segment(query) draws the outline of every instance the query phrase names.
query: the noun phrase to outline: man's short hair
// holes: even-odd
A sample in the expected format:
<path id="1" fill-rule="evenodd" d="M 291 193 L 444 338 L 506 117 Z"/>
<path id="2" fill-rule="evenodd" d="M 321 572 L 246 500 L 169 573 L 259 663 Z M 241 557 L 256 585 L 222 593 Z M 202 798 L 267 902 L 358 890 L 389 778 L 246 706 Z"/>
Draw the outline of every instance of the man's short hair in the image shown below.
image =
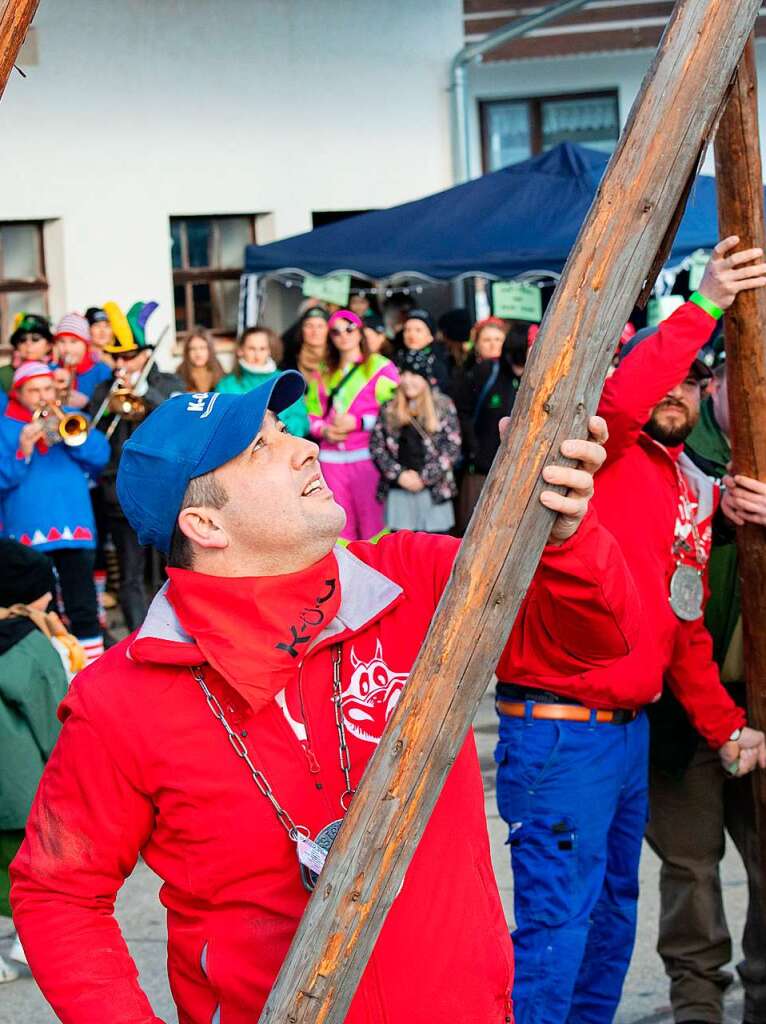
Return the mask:
<path id="1" fill-rule="evenodd" d="M 220 509 L 225 506 L 229 498 L 228 494 L 212 471 L 190 480 L 185 493 L 180 511 L 190 507 L 204 507 Z M 171 542 L 168 564 L 170 568 L 192 569 L 194 557 L 193 544 L 176 523 Z"/>

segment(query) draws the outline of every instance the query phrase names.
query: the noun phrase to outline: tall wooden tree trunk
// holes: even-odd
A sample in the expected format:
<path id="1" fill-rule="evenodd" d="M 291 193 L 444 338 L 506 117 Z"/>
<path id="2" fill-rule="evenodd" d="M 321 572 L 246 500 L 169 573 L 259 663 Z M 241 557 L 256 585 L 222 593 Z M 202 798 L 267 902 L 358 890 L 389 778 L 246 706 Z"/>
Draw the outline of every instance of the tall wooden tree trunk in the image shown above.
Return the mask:
<path id="1" fill-rule="evenodd" d="M 718 129 L 715 147 L 718 204 L 721 235 L 739 234 L 744 246 L 765 246 L 763 179 L 759 132 L 756 60 L 754 40 L 750 38 Z M 732 451 L 735 472 L 766 482 L 766 290 L 742 292 L 724 318 Z M 766 528 L 752 523 L 736 528 L 741 585 L 748 712 L 749 723 L 766 731 Z M 766 772 L 757 771 L 752 775 L 759 821 L 762 870 L 766 873 Z"/>
<path id="2" fill-rule="evenodd" d="M 396 711 L 366 771 L 262 1015 L 260 1022 L 341 1024 L 446 777 L 458 753 L 533 574 L 552 525 L 552 516 L 539 506 L 541 467 L 559 459 L 559 445 L 568 437 L 585 435 L 588 415 L 595 409 L 614 347 L 666 233 L 754 25 L 761 0 L 678 0 L 669 24 L 537 338 L 514 409 L 509 439 L 501 446 L 425 642 Z M 417 964 L 401 983 L 417 984 Z M 426 921 L 423 955 L 428 957 Z"/>
<path id="3" fill-rule="evenodd" d="M 3 93 L 30 24 L 38 6 L 40 0 L 0 0 L 0 98 Z"/>

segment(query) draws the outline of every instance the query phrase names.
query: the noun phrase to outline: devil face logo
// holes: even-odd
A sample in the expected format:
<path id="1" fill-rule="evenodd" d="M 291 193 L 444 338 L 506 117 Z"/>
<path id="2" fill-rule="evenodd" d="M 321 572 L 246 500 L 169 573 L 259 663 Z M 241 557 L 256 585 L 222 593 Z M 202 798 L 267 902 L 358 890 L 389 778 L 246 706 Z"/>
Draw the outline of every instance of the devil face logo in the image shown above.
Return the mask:
<path id="1" fill-rule="evenodd" d="M 347 687 L 342 694 L 341 706 L 345 725 L 349 732 L 357 738 L 374 744 L 378 743 L 398 701 L 407 678 L 407 673 L 393 673 L 384 662 L 381 643 L 378 639 L 373 659 L 365 663 L 357 657 L 353 648 L 350 655 L 353 671 Z"/>

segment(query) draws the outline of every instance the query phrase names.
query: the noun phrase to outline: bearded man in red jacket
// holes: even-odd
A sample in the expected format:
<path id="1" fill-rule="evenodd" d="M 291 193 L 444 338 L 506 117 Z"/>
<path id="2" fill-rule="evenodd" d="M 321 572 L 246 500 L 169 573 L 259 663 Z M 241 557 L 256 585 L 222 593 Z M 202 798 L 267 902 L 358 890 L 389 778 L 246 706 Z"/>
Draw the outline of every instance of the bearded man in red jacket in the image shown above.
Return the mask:
<path id="1" fill-rule="evenodd" d="M 635 937 L 639 858 L 648 811 L 648 722 L 642 708 L 660 698 L 664 676 L 700 734 L 720 754 L 723 765 L 741 775 L 766 762 L 763 734 L 745 726 L 745 717 L 720 682 L 703 618 L 704 574 L 710 546 L 715 487 L 683 454 L 683 443 L 698 418 L 702 385 L 709 372 L 694 359 L 740 290 L 766 286 L 766 269 L 761 248 L 733 253 L 739 239 L 732 237 L 718 244 L 697 292 L 649 337 L 626 344 L 619 367 L 605 385 L 598 411 L 608 424 L 607 460 L 593 501 L 600 518 L 620 544 L 642 597 L 642 633 L 631 654 L 620 662 L 560 679 L 528 673 L 507 649 L 498 669 L 497 707 L 500 718 L 497 795 L 500 812 L 508 824 L 514 881 L 516 978 L 514 993 L 517 1024 L 610 1024 L 617 1008 Z"/>
<path id="2" fill-rule="evenodd" d="M 117 484 L 120 503 L 141 541 L 170 553 L 169 582 L 156 598 L 141 629 L 78 676 L 61 709 L 62 733 L 39 788 L 22 848 L 12 868 L 14 916 L 34 977 L 64 1024 L 157 1024 L 113 915 L 115 895 L 140 854 L 163 880 L 161 899 L 168 912 L 168 967 L 172 990 L 183 1024 L 249 1024 L 258 1018 L 317 878 L 316 846 L 328 849 L 403 688 L 451 571 L 458 540 L 402 532 L 374 544 L 335 547 L 345 516 L 324 483 L 314 442 L 288 435 L 275 416 L 303 394 L 303 378 L 290 371 L 245 396 L 206 394 L 173 397 L 145 420 L 124 448 Z M 345 1020 L 350 1024 L 433 1024 L 503 1024 L 512 1020 L 512 948 L 492 871 L 476 748 L 471 735 L 457 757 Z M 560 514 L 508 643 L 514 661 L 533 673 L 566 676 L 623 658 L 635 642 L 640 614 L 634 586 L 618 547 L 588 509 L 593 475 L 604 457 L 599 443 L 571 440 L 561 448 L 580 468 L 546 467 L 543 478 L 569 492 L 544 492 L 540 501 Z M 603 440 L 603 421 L 593 419 L 590 430 Z"/>

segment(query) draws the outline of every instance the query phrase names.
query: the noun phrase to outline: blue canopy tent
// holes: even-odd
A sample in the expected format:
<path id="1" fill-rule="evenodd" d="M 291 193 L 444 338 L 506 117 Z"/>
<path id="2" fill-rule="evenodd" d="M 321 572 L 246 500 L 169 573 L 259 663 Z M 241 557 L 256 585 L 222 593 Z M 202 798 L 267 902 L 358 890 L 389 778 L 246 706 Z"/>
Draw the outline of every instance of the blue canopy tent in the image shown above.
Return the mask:
<path id="1" fill-rule="evenodd" d="M 530 270 L 561 272 L 608 163 L 609 155 L 565 142 L 546 153 L 428 197 L 385 210 L 370 212 L 266 245 L 251 245 L 246 248 L 245 276 L 294 271 L 320 276 L 343 272 L 371 280 L 413 276 L 436 280 L 451 280 L 474 275 L 508 280 Z M 697 249 L 712 248 L 718 236 L 714 178 L 698 176 L 671 253 L 669 266 L 676 266 Z"/>

